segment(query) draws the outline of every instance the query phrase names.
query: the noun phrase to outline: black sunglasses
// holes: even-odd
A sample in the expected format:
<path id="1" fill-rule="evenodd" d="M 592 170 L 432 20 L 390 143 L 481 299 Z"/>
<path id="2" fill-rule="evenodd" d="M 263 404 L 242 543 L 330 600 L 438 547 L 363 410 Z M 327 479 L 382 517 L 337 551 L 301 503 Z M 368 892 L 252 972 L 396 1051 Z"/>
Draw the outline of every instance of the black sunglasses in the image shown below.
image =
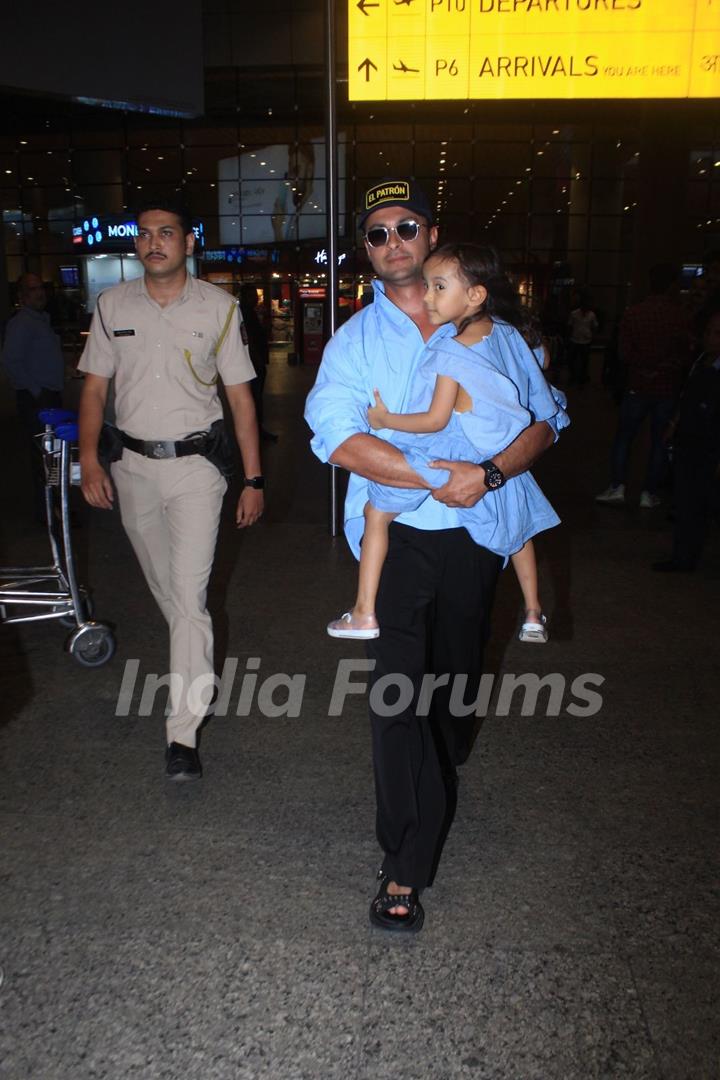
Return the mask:
<path id="1" fill-rule="evenodd" d="M 411 242 L 417 239 L 420 228 L 427 227 L 414 220 L 400 222 L 397 226 L 375 226 L 371 228 L 364 234 L 364 238 L 370 247 L 377 248 L 385 246 L 389 241 L 390 235 L 393 231 L 401 242 Z"/>

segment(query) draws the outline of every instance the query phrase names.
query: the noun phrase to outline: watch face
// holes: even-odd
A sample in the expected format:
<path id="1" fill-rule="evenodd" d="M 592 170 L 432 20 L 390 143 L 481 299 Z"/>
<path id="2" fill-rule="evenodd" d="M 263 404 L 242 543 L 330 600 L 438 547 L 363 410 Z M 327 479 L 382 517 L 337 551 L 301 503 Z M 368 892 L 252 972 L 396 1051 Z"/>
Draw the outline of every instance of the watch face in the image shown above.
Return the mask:
<path id="1" fill-rule="evenodd" d="M 484 481 L 489 490 L 494 490 L 499 489 L 504 484 L 504 478 L 502 472 L 491 461 L 483 464 L 485 471 L 485 476 Z"/>

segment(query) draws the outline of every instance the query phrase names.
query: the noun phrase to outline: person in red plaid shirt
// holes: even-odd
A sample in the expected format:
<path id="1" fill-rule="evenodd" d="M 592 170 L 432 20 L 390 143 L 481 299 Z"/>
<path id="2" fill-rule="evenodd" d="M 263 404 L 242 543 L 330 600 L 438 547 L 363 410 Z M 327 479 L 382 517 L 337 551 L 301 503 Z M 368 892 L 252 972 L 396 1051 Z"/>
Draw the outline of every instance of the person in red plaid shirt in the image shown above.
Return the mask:
<path id="1" fill-rule="evenodd" d="M 656 507 L 661 501 L 657 494 L 667 466 L 667 454 L 662 436 L 673 414 L 690 356 L 690 335 L 688 318 L 675 293 L 678 274 L 677 267 L 664 264 L 653 267 L 650 272 L 650 295 L 643 301 L 628 308 L 621 321 L 619 339 L 620 354 L 626 371 L 625 391 L 621 401 L 618 425 L 611 452 L 611 485 L 596 497 L 597 502 L 608 504 L 623 504 L 625 500 L 626 477 L 631 446 L 646 418 L 650 416 L 651 444 L 639 506 L 646 509 Z"/>

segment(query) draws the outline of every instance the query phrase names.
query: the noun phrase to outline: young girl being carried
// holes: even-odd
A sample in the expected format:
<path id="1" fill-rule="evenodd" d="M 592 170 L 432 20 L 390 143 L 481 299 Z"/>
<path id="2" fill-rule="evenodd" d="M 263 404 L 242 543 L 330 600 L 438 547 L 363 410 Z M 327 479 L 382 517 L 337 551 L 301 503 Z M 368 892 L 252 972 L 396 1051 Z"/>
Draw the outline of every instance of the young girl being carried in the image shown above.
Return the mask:
<path id="1" fill-rule="evenodd" d="M 389 413 L 376 389 L 374 406 L 368 409 L 369 425 L 375 430 L 388 429 L 408 435 L 391 439 L 415 470 L 433 489 L 443 486 L 450 477 L 446 470 L 429 467 L 437 459 L 484 463 L 505 448 L 534 420 L 554 419 L 558 428 L 568 424 L 562 396 L 547 386 L 544 415 L 532 415 L 520 402 L 527 401 L 530 382 L 536 388 L 545 353 L 527 314 L 492 248 L 469 244 L 447 244 L 430 253 L 424 265 L 425 305 L 434 325 L 453 322 L 458 334 L 428 349 L 420 363 L 412 389 L 409 413 Z M 538 594 L 537 572 L 532 535 L 559 523 L 559 519 L 528 471 L 486 494 L 473 508 L 457 510 L 459 521 L 482 546 L 512 560 L 523 594 L 526 615 L 519 636 L 521 641 L 546 642 L 547 632 Z M 327 633 L 338 638 L 367 639 L 378 637 L 380 630 L 375 613 L 375 601 L 388 546 L 388 527 L 398 514 L 414 511 L 432 493 L 425 489 L 399 489 L 370 482 L 359 570 L 358 594 L 353 609 L 327 625 Z"/>

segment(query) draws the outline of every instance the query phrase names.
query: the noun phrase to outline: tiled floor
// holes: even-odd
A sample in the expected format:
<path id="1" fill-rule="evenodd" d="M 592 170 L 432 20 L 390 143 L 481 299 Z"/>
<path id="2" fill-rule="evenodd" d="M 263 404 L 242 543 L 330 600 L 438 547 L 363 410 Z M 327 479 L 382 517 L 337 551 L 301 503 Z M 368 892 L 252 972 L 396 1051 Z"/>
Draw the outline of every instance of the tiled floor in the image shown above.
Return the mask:
<path id="1" fill-rule="evenodd" d="M 518 696 L 504 716 L 491 709 L 461 780 L 458 812 L 434 889 L 425 893 L 425 930 L 413 941 L 385 940 L 366 926 L 377 858 L 368 734 L 363 697 L 350 697 L 341 717 L 327 716 L 339 659 L 361 659 L 362 649 L 327 639 L 323 624 L 353 596 L 354 567 L 342 540 L 330 541 L 325 524 L 326 471 L 309 456 L 300 406 L 313 372 L 286 366 L 278 354 L 270 368 L 267 423 L 282 439 L 265 447 L 269 502 L 265 524 L 243 536 L 224 526 L 211 593 L 220 641 L 239 662 L 229 715 L 212 721 L 203 736 L 203 783 L 180 790 L 164 782 L 162 703 L 138 717 L 143 679 L 166 668 L 165 634 L 115 515 L 77 509 L 85 525 L 75 533 L 78 562 L 94 593 L 97 614 L 117 624 L 118 652 L 108 667 L 84 670 L 63 652 L 64 632 L 55 624 L 0 628 L 3 710 L 0 1040 L 2 1080 L 399 1080 L 585 1080 L 610 1077 L 650 1080 L 716 1080 L 720 1075 L 717 857 L 719 536 L 713 532 L 702 572 L 690 578 L 655 578 L 648 564 L 668 551 L 668 512 L 596 507 L 591 496 L 606 485 L 605 464 L 614 408 L 597 386 L 572 402 L 573 427 L 539 465 L 538 478 L 566 522 L 538 544 L 552 636 L 547 647 L 523 646 L 514 639 L 519 593 L 509 570 L 499 590 L 489 665 L 498 674 L 562 675 L 566 685 L 558 715 L 521 716 Z M 0 439 L 4 453 L 2 552 L 3 564 L 46 559 L 44 535 L 28 524 L 23 464 L 13 451 L 13 405 L 4 390 Z M 248 716 L 234 715 L 248 657 L 260 657 L 260 684 L 272 673 L 306 675 L 300 717 L 263 717 L 254 697 Z M 573 680 L 588 672 L 602 676 L 602 709 L 590 718 L 571 714 Z M 125 664 L 136 657 L 141 667 L 128 716 L 114 715 Z"/>

